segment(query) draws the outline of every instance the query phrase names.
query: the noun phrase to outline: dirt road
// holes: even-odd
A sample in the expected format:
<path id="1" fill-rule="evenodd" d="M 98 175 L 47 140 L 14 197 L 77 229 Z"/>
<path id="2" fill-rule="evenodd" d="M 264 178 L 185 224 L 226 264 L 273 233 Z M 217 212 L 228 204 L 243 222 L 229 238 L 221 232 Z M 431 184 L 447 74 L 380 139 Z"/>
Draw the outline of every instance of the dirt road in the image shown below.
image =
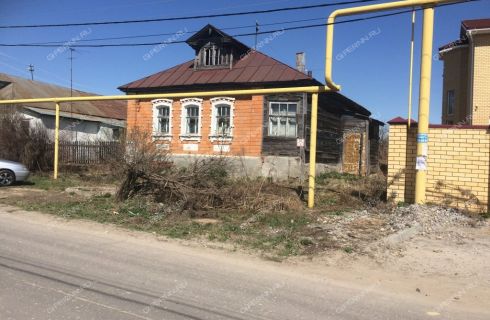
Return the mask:
<path id="1" fill-rule="evenodd" d="M 69 221 L 51 216 L 4 206 L 0 211 L 0 319 L 305 319 L 489 319 L 490 315 L 487 305 L 490 296 L 488 272 L 476 275 L 477 268 L 457 265 L 454 274 L 450 264 L 469 255 L 479 254 L 488 244 L 480 239 L 460 246 L 461 250 L 450 260 L 441 260 L 447 264 L 445 271 L 431 272 L 438 255 L 430 255 L 430 259 L 414 261 L 410 251 L 417 250 L 417 239 L 411 241 L 404 257 L 387 256 L 384 267 L 367 257 L 356 259 L 346 255 L 318 258 L 313 261 L 297 259 L 283 263 L 268 262 L 244 253 L 207 249 L 201 244 L 186 242 L 178 243 L 148 234 L 122 230 L 111 226 L 75 220 Z M 475 248 L 476 252 L 466 253 L 465 245 Z M 438 252 L 440 258 L 445 252 Z M 488 263 L 488 255 L 483 260 Z"/>

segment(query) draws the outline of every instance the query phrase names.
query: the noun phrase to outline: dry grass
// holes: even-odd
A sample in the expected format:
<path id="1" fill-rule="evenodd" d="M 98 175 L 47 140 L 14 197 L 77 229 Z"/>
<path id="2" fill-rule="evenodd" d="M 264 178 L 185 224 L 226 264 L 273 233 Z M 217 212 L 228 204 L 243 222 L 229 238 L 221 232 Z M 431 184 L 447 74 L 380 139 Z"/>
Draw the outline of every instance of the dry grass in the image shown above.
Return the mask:
<path id="1" fill-rule="evenodd" d="M 317 210 L 321 212 L 340 213 L 351 210 L 362 208 L 382 207 L 386 205 L 386 177 L 381 173 L 379 173 L 364 177 L 348 174 L 343 174 L 335 172 L 330 172 L 320 175 L 317 179 L 317 187 L 316 198 Z"/>
<path id="2" fill-rule="evenodd" d="M 176 212 L 187 211 L 191 212 L 214 210 L 238 210 L 250 212 L 267 211 L 282 211 L 299 210 L 303 208 L 303 204 L 294 189 L 288 186 L 275 184 L 264 178 L 256 179 L 233 179 L 230 174 L 231 168 L 229 161 L 226 157 L 212 157 L 195 160 L 186 167 L 178 168 L 171 163 L 166 152 L 156 147 L 149 137 L 135 131 L 130 136 L 127 143 L 130 151 L 128 156 L 121 157 L 122 161 L 114 167 L 122 168 L 123 181 L 117 193 L 117 199 L 122 201 L 139 196 L 150 197 L 154 203 L 161 203 Z"/>
<path id="3" fill-rule="evenodd" d="M 296 186 L 288 182 L 276 183 L 266 178 L 249 179 L 245 178 L 237 179 L 230 176 L 231 169 L 226 158 L 220 157 L 197 160 L 184 168 L 177 168 L 170 163 L 165 153 L 155 148 L 150 140 L 143 141 L 130 143 L 130 151 L 123 163 L 114 164 L 120 169 L 107 176 L 118 176 L 121 182 L 117 198 L 107 194 L 90 197 L 82 197 L 61 190 L 66 186 L 92 186 L 107 183 L 107 177 L 86 173 L 74 175 L 57 183 L 60 187 L 49 191 L 59 199 L 54 201 L 52 197 L 44 199 L 42 193 L 31 199 L 26 195 L 16 199 L 10 197 L 1 201 L 13 203 L 27 209 L 43 211 L 69 218 L 89 219 L 107 223 L 112 223 L 128 228 L 153 232 L 172 237 L 190 239 L 205 239 L 253 249 L 274 259 L 301 254 L 314 254 L 328 250 L 343 250 L 347 252 L 357 252 L 362 245 L 376 239 L 380 233 L 374 232 L 384 226 L 384 221 L 377 215 L 366 217 L 351 212 L 368 207 L 374 213 L 373 207 L 382 207 L 386 183 L 382 175 L 366 177 L 335 173 L 328 173 L 317 177 L 316 210 L 308 210 Z M 50 183 L 47 179 L 34 177 L 35 186 L 49 190 Z"/>

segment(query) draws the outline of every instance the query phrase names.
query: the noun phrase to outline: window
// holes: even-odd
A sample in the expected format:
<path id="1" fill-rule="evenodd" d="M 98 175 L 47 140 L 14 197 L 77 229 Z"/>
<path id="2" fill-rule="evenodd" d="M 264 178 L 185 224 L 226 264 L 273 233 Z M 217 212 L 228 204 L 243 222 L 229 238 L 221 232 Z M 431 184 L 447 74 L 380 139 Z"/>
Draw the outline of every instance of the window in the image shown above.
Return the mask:
<path id="1" fill-rule="evenodd" d="M 170 108 L 167 106 L 161 106 L 156 109 L 158 110 L 157 117 L 157 132 L 160 133 L 165 134 L 169 134 L 170 132 Z"/>
<path id="2" fill-rule="evenodd" d="M 455 98 L 455 91 L 453 90 L 449 90 L 447 93 L 447 114 L 450 115 L 454 114 Z"/>
<path id="3" fill-rule="evenodd" d="M 187 99 L 181 99 L 182 106 L 181 121 L 181 140 L 199 140 L 201 131 L 201 125 L 202 103 L 202 99 L 192 98 Z"/>
<path id="4" fill-rule="evenodd" d="M 186 110 L 186 129 L 185 133 L 191 135 L 197 135 L 199 132 L 199 106 L 195 105 L 190 105 L 185 108 Z"/>
<path id="5" fill-rule="evenodd" d="M 200 51 L 198 56 L 199 62 L 199 66 L 204 67 L 212 67 L 227 66 L 230 64 L 231 56 L 229 52 L 224 48 L 211 43 L 206 44 Z"/>
<path id="6" fill-rule="evenodd" d="M 159 137 L 171 137 L 172 127 L 172 105 L 173 101 L 168 99 L 158 99 L 152 101 L 153 105 L 153 135 Z"/>
<path id="7" fill-rule="evenodd" d="M 297 107 L 297 103 L 274 102 L 270 102 L 269 115 L 269 136 L 290 137 L 297 137 L 297 122 L 296 117 Z"/>
<path id="8" fill-rule="evenodd" d="M 219 98 L 213 98 L 210 100 L 212 105 L 211 120 L 211 134 L 210 136 L 211 140 L 218 138 L 220 139 L 232 137 L 233 121 L 234 98 L 221 97 Z"/>
<path id="9" fill-rule="evenodd" d="M 119 128 L 113 128 L 112 131 L 112 139 L 115 140 L 120 140 L 121 136 L 121 129 Z"/>
<path id="10" fill-rule="evenodd" d="M 217 117 L 216 115 L 217 134 L 225 136 L 230 134 L 230 117 L 231 107 L 228 105 L 223 104 L 217 106 Z"/>

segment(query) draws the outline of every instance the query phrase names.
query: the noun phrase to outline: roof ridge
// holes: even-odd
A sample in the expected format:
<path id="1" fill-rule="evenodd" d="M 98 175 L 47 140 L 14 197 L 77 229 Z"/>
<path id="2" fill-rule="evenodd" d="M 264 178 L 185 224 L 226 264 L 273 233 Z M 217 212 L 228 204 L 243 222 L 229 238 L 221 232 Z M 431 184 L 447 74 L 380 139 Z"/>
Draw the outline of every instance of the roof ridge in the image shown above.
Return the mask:
<path id="1" fill-rule="evenodd" d="M 36 81 L 18 76 L 12 75 L 5 73 L 0 73 L 0 80 L 11 83 L 15 90 L 15 98 L 22 98 L 26 99 L 33 98 L 62 97 L 70 97 L 71 93 L 70 88 L 65 87 L 55 84 L 48 83 L 43 81 Z M 96 116 L 103 118 L 120 119 L 126 119 L 126 103 L 117 100 L 111 101 L 78 101 L 71 104 L 70 111 L 71 112 L 83 115 Z M 51 102 L 43 103 L 26 103 L 22 106 L 31 106 L 43 109 L 54 109 L 55 104 Z M 85 96 L 99 96 L 101 95 L 74 89 L 73 94 L 74 97 Z M 11 98 L 10 91 L 7 86 L 0 89 L 0 98 Z M 68 104 L 61 104 L 62 110 Z"/>
<path id="2" fill-rule="evenodd" d="M 7 80 L 2 80 L 2 76 L 4 76 L 7 78 L 13 78 L 13 80 L 18 79 L 22 81 L 26 81 L 34 83 L 34 84 L 43 85 L 55 87 L 61 89 L 68 90 L 66 91 L 72 90 L 68 87 L 63 86 L 56 84 L 38 80 L 33 80 L 19 76 L 8 74 L 9 73 L 0 72 L 0 81 L 5 81 Z M 101 96 L 101 94 L 94 93 L 92 92 L 84 91 L 76 89 L 73 89 L 73 91 L 90 95 L 95 96 Z M 9 82 L 16 82 L 14 81 L 6 81 Z"/>

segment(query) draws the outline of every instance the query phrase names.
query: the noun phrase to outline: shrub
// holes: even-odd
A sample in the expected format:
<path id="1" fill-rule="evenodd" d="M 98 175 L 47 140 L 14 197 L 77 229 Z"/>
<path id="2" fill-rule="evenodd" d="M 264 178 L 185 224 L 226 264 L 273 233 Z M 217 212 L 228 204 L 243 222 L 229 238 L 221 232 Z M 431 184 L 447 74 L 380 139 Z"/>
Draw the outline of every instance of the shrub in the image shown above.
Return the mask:
<path id="1" fill-rule="evenodd" d="M 117 199 L 121 201 L 131 198 L 137 195 L 146 196 L 151 196 L 155 202 L 164 204 L 173 211 L 187 211 L 191 212 L 215 209 L 235 209 L 251 211 L 276 211 L 298 209 L 302 207 L 302 203 L 295 190 L 275 184 L 266 179 L 232 179 L 230 174 L 231 170 L 231 165 L 226 157 L 208 157 L 195 160 L 185 167 L 179 168 L 171 163 L 166 151 L 159 149 L 148 135 L 136 132 L 129 136 L 127 144 L 126 156 L 122 157 L 123 162 L 115 166 L 123 169 L 123 181 L 117 193 Z"/>
<path id="2" fill-rule="evenodd" d="M 27 166 L 31 170 L 47 170 L 52 168 L 53 160 L 53 154 L 52 143 L 48 131 L 40 125 L 30 126 L 22 115 L 14 112 L 0 114 L 0 158 L 8 160 L 20 162 Z"/>

